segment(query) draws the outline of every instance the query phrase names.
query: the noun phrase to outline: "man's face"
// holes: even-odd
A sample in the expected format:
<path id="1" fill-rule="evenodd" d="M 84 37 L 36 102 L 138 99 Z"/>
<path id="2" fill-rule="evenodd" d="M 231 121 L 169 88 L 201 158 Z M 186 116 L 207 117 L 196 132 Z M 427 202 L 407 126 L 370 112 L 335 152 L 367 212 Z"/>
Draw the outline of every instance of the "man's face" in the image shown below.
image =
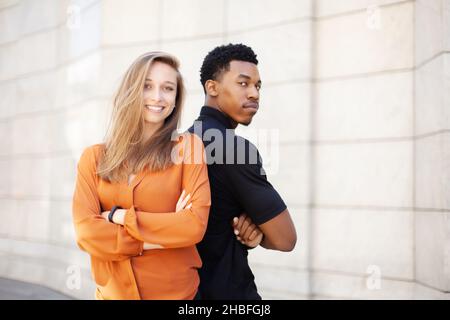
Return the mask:
<path id="1" fill-rule="evenodd" d="M 257 66 L 253 63 L 234 60 L 230 62 L 229 72 L 225 70 L 217 81 L 218 82 L 217 91 L 218 92 L 217 99 L 220 110 L 226 114 L 237 123 L 245 125 L 250 124 L 259 107 L 259 91 L 261 86 L 261 82 Z"/>

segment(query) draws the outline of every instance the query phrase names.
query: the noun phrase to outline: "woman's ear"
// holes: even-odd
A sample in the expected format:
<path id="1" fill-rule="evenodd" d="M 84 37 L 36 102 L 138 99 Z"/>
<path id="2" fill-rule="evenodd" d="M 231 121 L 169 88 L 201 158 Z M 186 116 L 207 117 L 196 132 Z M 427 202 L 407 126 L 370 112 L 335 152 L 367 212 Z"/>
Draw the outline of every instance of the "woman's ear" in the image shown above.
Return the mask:
<path id="1" fill-rule="evenodd" d="M 216 97 L 218 94 L 218 84 L 216 81 L 212 80 L 207 80 L 205 84 L 205 88 L 207 95 L 214 97 Z"/>

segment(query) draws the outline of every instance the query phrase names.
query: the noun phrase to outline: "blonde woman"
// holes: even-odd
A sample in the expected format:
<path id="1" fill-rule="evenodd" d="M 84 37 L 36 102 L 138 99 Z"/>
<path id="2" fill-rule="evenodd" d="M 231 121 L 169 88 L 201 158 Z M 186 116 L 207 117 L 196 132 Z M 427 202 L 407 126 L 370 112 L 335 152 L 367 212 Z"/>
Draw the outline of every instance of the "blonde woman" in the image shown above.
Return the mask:
<path id="1" fill-rule="evenodd" d="M 195 245 L 202 239 L 206 229 L 210 205 L 210 189 L 202 141 L 190 134 L 174 135 L 180 119 L 184 95 L 183 81 L 178 69 L 179 65 L 175 57 L 161 52 L 149 52 L 137 58 L 127 71 L 115 96 L 111 125 L 105 143 L 91 146 L 84 151 L 79 161 L 77 178 L 73 201 L 73 218 L 79 247 L 90 254 L 92 273 L 97 286 L 95 299 L 194 299 L 199 284 L 198 269 L 202 264 Z"/>

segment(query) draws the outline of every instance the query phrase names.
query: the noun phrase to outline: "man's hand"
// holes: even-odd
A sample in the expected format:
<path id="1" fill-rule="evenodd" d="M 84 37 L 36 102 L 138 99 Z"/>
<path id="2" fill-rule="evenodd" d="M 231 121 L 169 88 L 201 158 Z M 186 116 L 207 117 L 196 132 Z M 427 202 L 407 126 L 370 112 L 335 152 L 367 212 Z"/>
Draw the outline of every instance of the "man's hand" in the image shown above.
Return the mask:
<path id="1" fill-rule="evenodd" d="M 239 216 L 239 218 L 235 217 L 232 224 L 234 229 L 234 232 L 236 236 L 238 241 L 247 246 L 253 248 L 259 245 L 262 240 L 263 236 L 262 232 L 257 225 L 253 224 L 250 218 L 244 213 Z"/>

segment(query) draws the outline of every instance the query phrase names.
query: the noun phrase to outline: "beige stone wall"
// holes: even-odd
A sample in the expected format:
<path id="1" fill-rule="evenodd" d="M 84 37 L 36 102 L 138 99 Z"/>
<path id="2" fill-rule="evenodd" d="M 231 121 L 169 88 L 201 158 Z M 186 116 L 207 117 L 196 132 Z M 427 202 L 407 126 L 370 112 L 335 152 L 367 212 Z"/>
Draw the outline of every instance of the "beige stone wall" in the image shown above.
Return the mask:
<path id="1" fill-rule="evenodd" d="M 71 201 L 74 185 L 76 163 L 83 147 L 101 139 L 106 98 L 100 94 L 101 40 L 101 3 L 97 1 L 79 1 L 76 7 L 68 8 L 68 1 L 46 1 L 2 1 L 0 8 L 0 90 L 2 98 L 0 104 L 0 128 L 2 145 L 0 159 L 1 177 L 0 204 L 3 208 L 0 232 L 0 276 L 41 284 L 76 297 L 91 298 L 94 287 L 90 279 L 89 258 L 76 247 L 71 219 Z M 72 290 L 66 285 L 69 275 L 73 272 L 79 271 L 82 278 L 80 290 Z M 69 18 L 68 9 L 77 11 L 83 21 L 79 24 Z"/>
<path id="2" fill-rule="evenodd" d="M 415 139 L 414 162 L 414 177 L 415 183 L 414 196 L 415 218 L 415 251 L 416 281 L 440 291 L 450 291 L 450 172 L 450 42 L 450 1 L 444 0 L 440 1 L 436 0 L 428 1 L 420 0 L 416 2 L 415 85 L 415 110 L 414 133 Z"/>
<path id="3" fill-rule="evenodd" d="M 90 277 L 89 257 L 76 247 L 71 219 L 71 204 L 77 160 L 84 147 L 102 140 L 107 123 L 112 95 L 127 67 L 142 51 L 165 50 L 180 57 L 188 92 L 181 128 L 187 128 L 196 117 L 204 100 L 198 73 L 202 59 L 214 46 L 230 42 L 242 42 L 252 46 L 258 55 L 263 85 L 260 111 L 249 128 L 240 128 L 238 132 L 251 138 L 275 133 L 276 147 L 263 153 L 266 165 L 273 167 L 268 176 L 287 203 L 297 228 L 299 239 L 296 249 L 291 254 L 258 249 L 250 251 L 250 259 L 263 299 L 345 298 L 448 298 L 450 287 L 449 163 L 450 97 L 450 0 L 278 0 L 213 0 L 76 0 L 1 0 L 0 5 L 0 204 L 2 208 L 0 231 L 0 276 L 42 284 L 78 298 L 93 299 L 94 285 Z M 80 289 L 72 288 L 72 276 L 79 270 L 81 274 Z"/>
<path id="4" fill-rule="evenodd" d="M 314 111 L 314 181 L 312 221 L 313 234 L 312 239 L 312 294 L 319 297 L 372 298 L 382 297 L 391 298 L 407 296 L 409 292 L 405 285 L 414 280 L 413 235 L 414 212 L 412 203 L 413 143 L 412 139 L 413 115 L 414 1 L 378 1 L 379 6 L 368 9 L 369 1 L 318 1 L 316 5 L 316 79 Z M 381 276 L 380 286 L 370 284 L 370 278 Z"/>

